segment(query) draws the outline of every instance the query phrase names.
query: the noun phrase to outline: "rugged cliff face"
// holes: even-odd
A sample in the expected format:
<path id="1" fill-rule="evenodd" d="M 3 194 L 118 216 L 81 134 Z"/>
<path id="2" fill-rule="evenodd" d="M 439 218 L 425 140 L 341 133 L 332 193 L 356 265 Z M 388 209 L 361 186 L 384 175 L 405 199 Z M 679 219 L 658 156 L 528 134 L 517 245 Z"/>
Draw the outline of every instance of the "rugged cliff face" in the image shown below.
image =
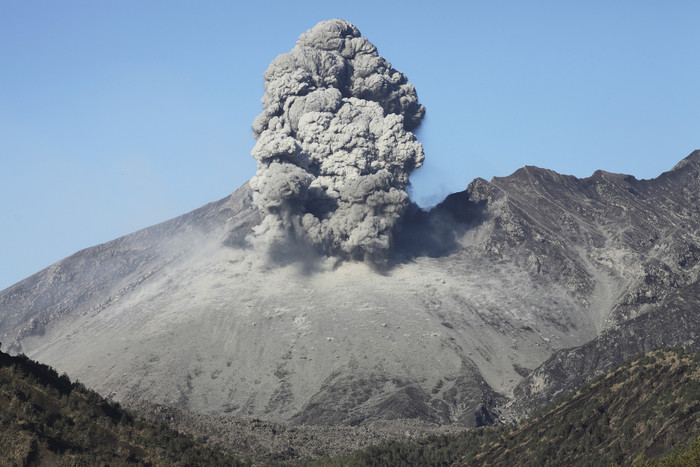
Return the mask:
<path id="1" fill-rule="evenodd" d="M 505 413 L 517 419 L 562 393 L 580 386 L 594 375 L 608 370 L 632 355 L 661 347 L 679 345 L 696 349 L 700 323 L 700 291 L 699 284 L 700 236 L 699 198 L 700 194 L 700 152 L 695 151 L 670 171 L 653 180 L 637 180 L 633 177 L 598 171 L 589 179 L 580 180 L 537 169 L 525 168 L 504 179 L 496 179 L 491 183 L 511 195 L 512 205 L 519 210 L 515 227 L 507 227 L 501 232 L 517 232 L 514 236 L 503 235 L 499 238 L 500 244 L 523 245 L 527 256 L 521 254 L 519 262 L 530 262 L 539 276 L 550 276 L 546 281 L 565 281 L 596 324 L 597 337 L 584 345 L 557 351 L 518 385 Z M 563 275 L 556 277 L 557 268 Z"/>
<path id="2" fill-rule="evenodd" d="M 534 407 L 636 353 L 659 346 L 696 345 L 700 243 L 700 151 L 695 151 L 670 171 L 651 181 L 599 171 L 584 180 L 529 166 L 507 177 L 473 181 L 465 192 L 452 195 L 431 211 L 409 210 L 387 266 L 381 270 L 356 261 L 339 263 L 316 257 L 290 259 L 287 264 L 271 266 L 245 240 L 260 219 L 247 184 L 225 199 L 173 220 L 74 254 L 0 293 L 0 341 L 64 372 L 121 401 L 150 400 L 193 410 L 305 423 L 355 424 L 370 420 L 414 418 L 436 423 L 483 424 L 522 416 Z"/>

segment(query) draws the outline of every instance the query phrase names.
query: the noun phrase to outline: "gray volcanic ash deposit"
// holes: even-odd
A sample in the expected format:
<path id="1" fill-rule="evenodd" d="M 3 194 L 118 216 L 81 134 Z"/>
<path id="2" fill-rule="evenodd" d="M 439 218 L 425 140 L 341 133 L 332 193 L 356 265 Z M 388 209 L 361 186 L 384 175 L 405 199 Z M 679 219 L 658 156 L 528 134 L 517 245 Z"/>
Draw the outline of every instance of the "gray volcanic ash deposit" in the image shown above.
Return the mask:
<path id="1" fill-rule="evenodd" d="M 342 20 L 337 19 L 320 23 L 300 37 L 292 51 L 275 58 L 264 75 L 266 92 L 263 98 L 263 112 L 256 118 L 253 127 L 257 143 L 251 154 L 258 160 L 258 172 L 250 183 L 263 220 L 255 230 L 254 244 L 268 248 L 273 255 L 306 244 L 325 256 L 381 261 L 391 247 L 396 227 L 410 203 L 406 189 L 411 171 L 422 165 L 424 157 L 422 146 L 410 131 L 419 125 L 426 109 L 418 103 L 416 91 L 403 74 L 392 68 L 356 27 Z"/>
<path id="2" fill-rule="evenodd" d="M 246 184 L 229 197 L 168 222 L 80 252 L 0 292 L 0 340 L 12 352 L 24 352 L 123 402 L 148 400 L 190 410 L 307 424 L 350 424 L 407 418 L 437 423 L 459 423 L 472 426 L 491 422 L 501 416 L 519 417 L 545 401 L 638 352 L 664 346 L 697 346 L 700 269 L 700 151 L 696 151 L 672 170 L 651 181 L 599 171 L 584 180 L 529 166 L 507 177 L 473 181 L 466 192 L 453 195 L 437 209 L 443 217 L 459 218 L 472 204 L 484 208 L 480 221 L 455 238 L 455 251 L 412 259 L 381 274 L 362 262 L 346 262 L 333 269 L 300 274 L 294 264 L 261 270 L 233 240 L 249 235 L 261 219 Z"/>

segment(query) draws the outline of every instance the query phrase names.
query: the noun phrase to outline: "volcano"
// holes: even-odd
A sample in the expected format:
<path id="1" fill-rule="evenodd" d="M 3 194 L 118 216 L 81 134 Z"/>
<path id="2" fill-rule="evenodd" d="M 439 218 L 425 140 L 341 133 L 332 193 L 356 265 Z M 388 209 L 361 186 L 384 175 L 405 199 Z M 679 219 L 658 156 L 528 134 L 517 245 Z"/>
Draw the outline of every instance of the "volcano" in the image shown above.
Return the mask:
<path id="1" fill-rule="evenodd" d="M 504 178 L 478 179 L 428 212 L 413 206 L 404 215 L 390 260 L 382 268 L 360 261 L 335 262 L 324 258 L 270 265 L 246 242 L 261 218 L 247 183 L 227 197 L 172 220 L 81 251 L 0 292 L 0 338 L 5 348 L 51 365 L 105 395 L 122 402 L 150 401 L 204 413 L 223 413 L 289 423 L 353 425 L 373 420 L 416 419 L 433 423 L 473 426 L 520 418 L 544 402 L 643 350 L 680 345 L 697 348 L 700 335 L 700 151 L 695 151 L 669 171 L 650 181 L 599 171 L 584 180 L 529 165 Z"/>

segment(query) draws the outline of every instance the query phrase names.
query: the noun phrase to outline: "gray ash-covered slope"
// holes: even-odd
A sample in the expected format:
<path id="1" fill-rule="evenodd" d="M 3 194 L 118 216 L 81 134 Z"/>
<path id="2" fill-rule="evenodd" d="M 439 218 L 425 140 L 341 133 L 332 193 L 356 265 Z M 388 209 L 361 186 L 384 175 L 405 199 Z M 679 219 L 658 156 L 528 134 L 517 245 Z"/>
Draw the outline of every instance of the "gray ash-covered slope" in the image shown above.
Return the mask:
<path id="1" fill-rule="evenodd" d="M 558 396 L 581 385 L 595 375 L 610 369 L 632 355 L 657 348 L 680 345 L 697 349 L 700 329 L 700 151 L 695 151 L 671 170 L 652 180 L 637 180 L 633 177 L 599 171 L 591 177 L 581 180 L 538 169 L 525 168 L 504 179 L 496 179 L 491 183 L 507 194 L 514 194 L 509 203 L 516 220 L 505 224 L 500 239 L 494 242 L 496 252 L 506 243 L 509 256 L 514 254 L 519 264 L 530 264 L 533 272 L 549 281 L 564 281 L 596 323 L 598 336 L 586 345 L 556 351 L 550 358 L 517 385 L 503 415 L 519 418 Z"/>
<path id="2" fill-rule="evenodd" d="M 430 212 L 408 211 L 390 263 L 381 272 L 362 262 L 268 265 L 244 240 L 260 220 L 247 184 L 225 199 L 168 222 L 80 252 L 0 292 L 0 340 L 16 352 L 21 351 L 120 401 L 149 400 L 201 412 L 228 413 L 277 421 L 354 424 L 378 419 L 417 418 L 434 423 L 488 424 L 498 416 L 515 417 L 632 354 L 654 347 L 697 344 L 700 262 L 700 151 L 696 151 L 668 172 L 650 181 L 601 171 L 584 180 L 529 166 L 507 177 L 475 181 Z"/>
<path id="3" fill-rule="evenodd" d="M 152 275 L 199 245 L 199 238 L 219 235 L 224 226 L 230 233 L 222 242 L 229 245 L 242 241 L 235 234 L 245 235 L 251 226 L 259 222 L 258 211 L 251 206 L 251 197 L 246 184 L 230 196 L 174 219 L 97 246 L 80 251 L 7 289 L 0 294 L 0 330 L 14 329 L 11 338 L 4 336 L 4 342 L 12 348 L 20 349 L 19 341 L 28 335 L 42 333 L 47 325 L 60 319 L 69 311 L 79 308 L 81 304 L 90 303 L 92 307 L 89 312 L 97 313 L 133 290 Z"/>

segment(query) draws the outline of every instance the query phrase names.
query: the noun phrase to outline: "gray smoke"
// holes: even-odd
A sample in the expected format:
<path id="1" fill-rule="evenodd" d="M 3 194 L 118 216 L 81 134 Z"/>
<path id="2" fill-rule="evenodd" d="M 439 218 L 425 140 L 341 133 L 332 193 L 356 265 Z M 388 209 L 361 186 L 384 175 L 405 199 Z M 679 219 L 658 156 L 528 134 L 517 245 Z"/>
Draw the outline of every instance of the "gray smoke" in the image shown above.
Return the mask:
<path id="1" fill-rule="evenodd" d="M 253 241 L 278 252 L 291 245 L 307 245 L 325 255 L 343 258 L 382 260 L 391 246 L 397 224 L 410 204 L 406 189 L 411 171 L 422 165 L 424 158 L 423 148 L 411 131 L 419 125 L 426 109 L 419 104 L 415 90 L 404 75 L 392 67 L 353 24 L 337 19 L 320 23 L 300 36 L 295 47 L 288 53 L 278 56 L 266 70 L 262 112 L 252 124 L 257 143 L 251 153 L 258 162 L 257 174 L 251 181 L 255 201 L 262 215 L 262 223 L 256 227 Z"/>

